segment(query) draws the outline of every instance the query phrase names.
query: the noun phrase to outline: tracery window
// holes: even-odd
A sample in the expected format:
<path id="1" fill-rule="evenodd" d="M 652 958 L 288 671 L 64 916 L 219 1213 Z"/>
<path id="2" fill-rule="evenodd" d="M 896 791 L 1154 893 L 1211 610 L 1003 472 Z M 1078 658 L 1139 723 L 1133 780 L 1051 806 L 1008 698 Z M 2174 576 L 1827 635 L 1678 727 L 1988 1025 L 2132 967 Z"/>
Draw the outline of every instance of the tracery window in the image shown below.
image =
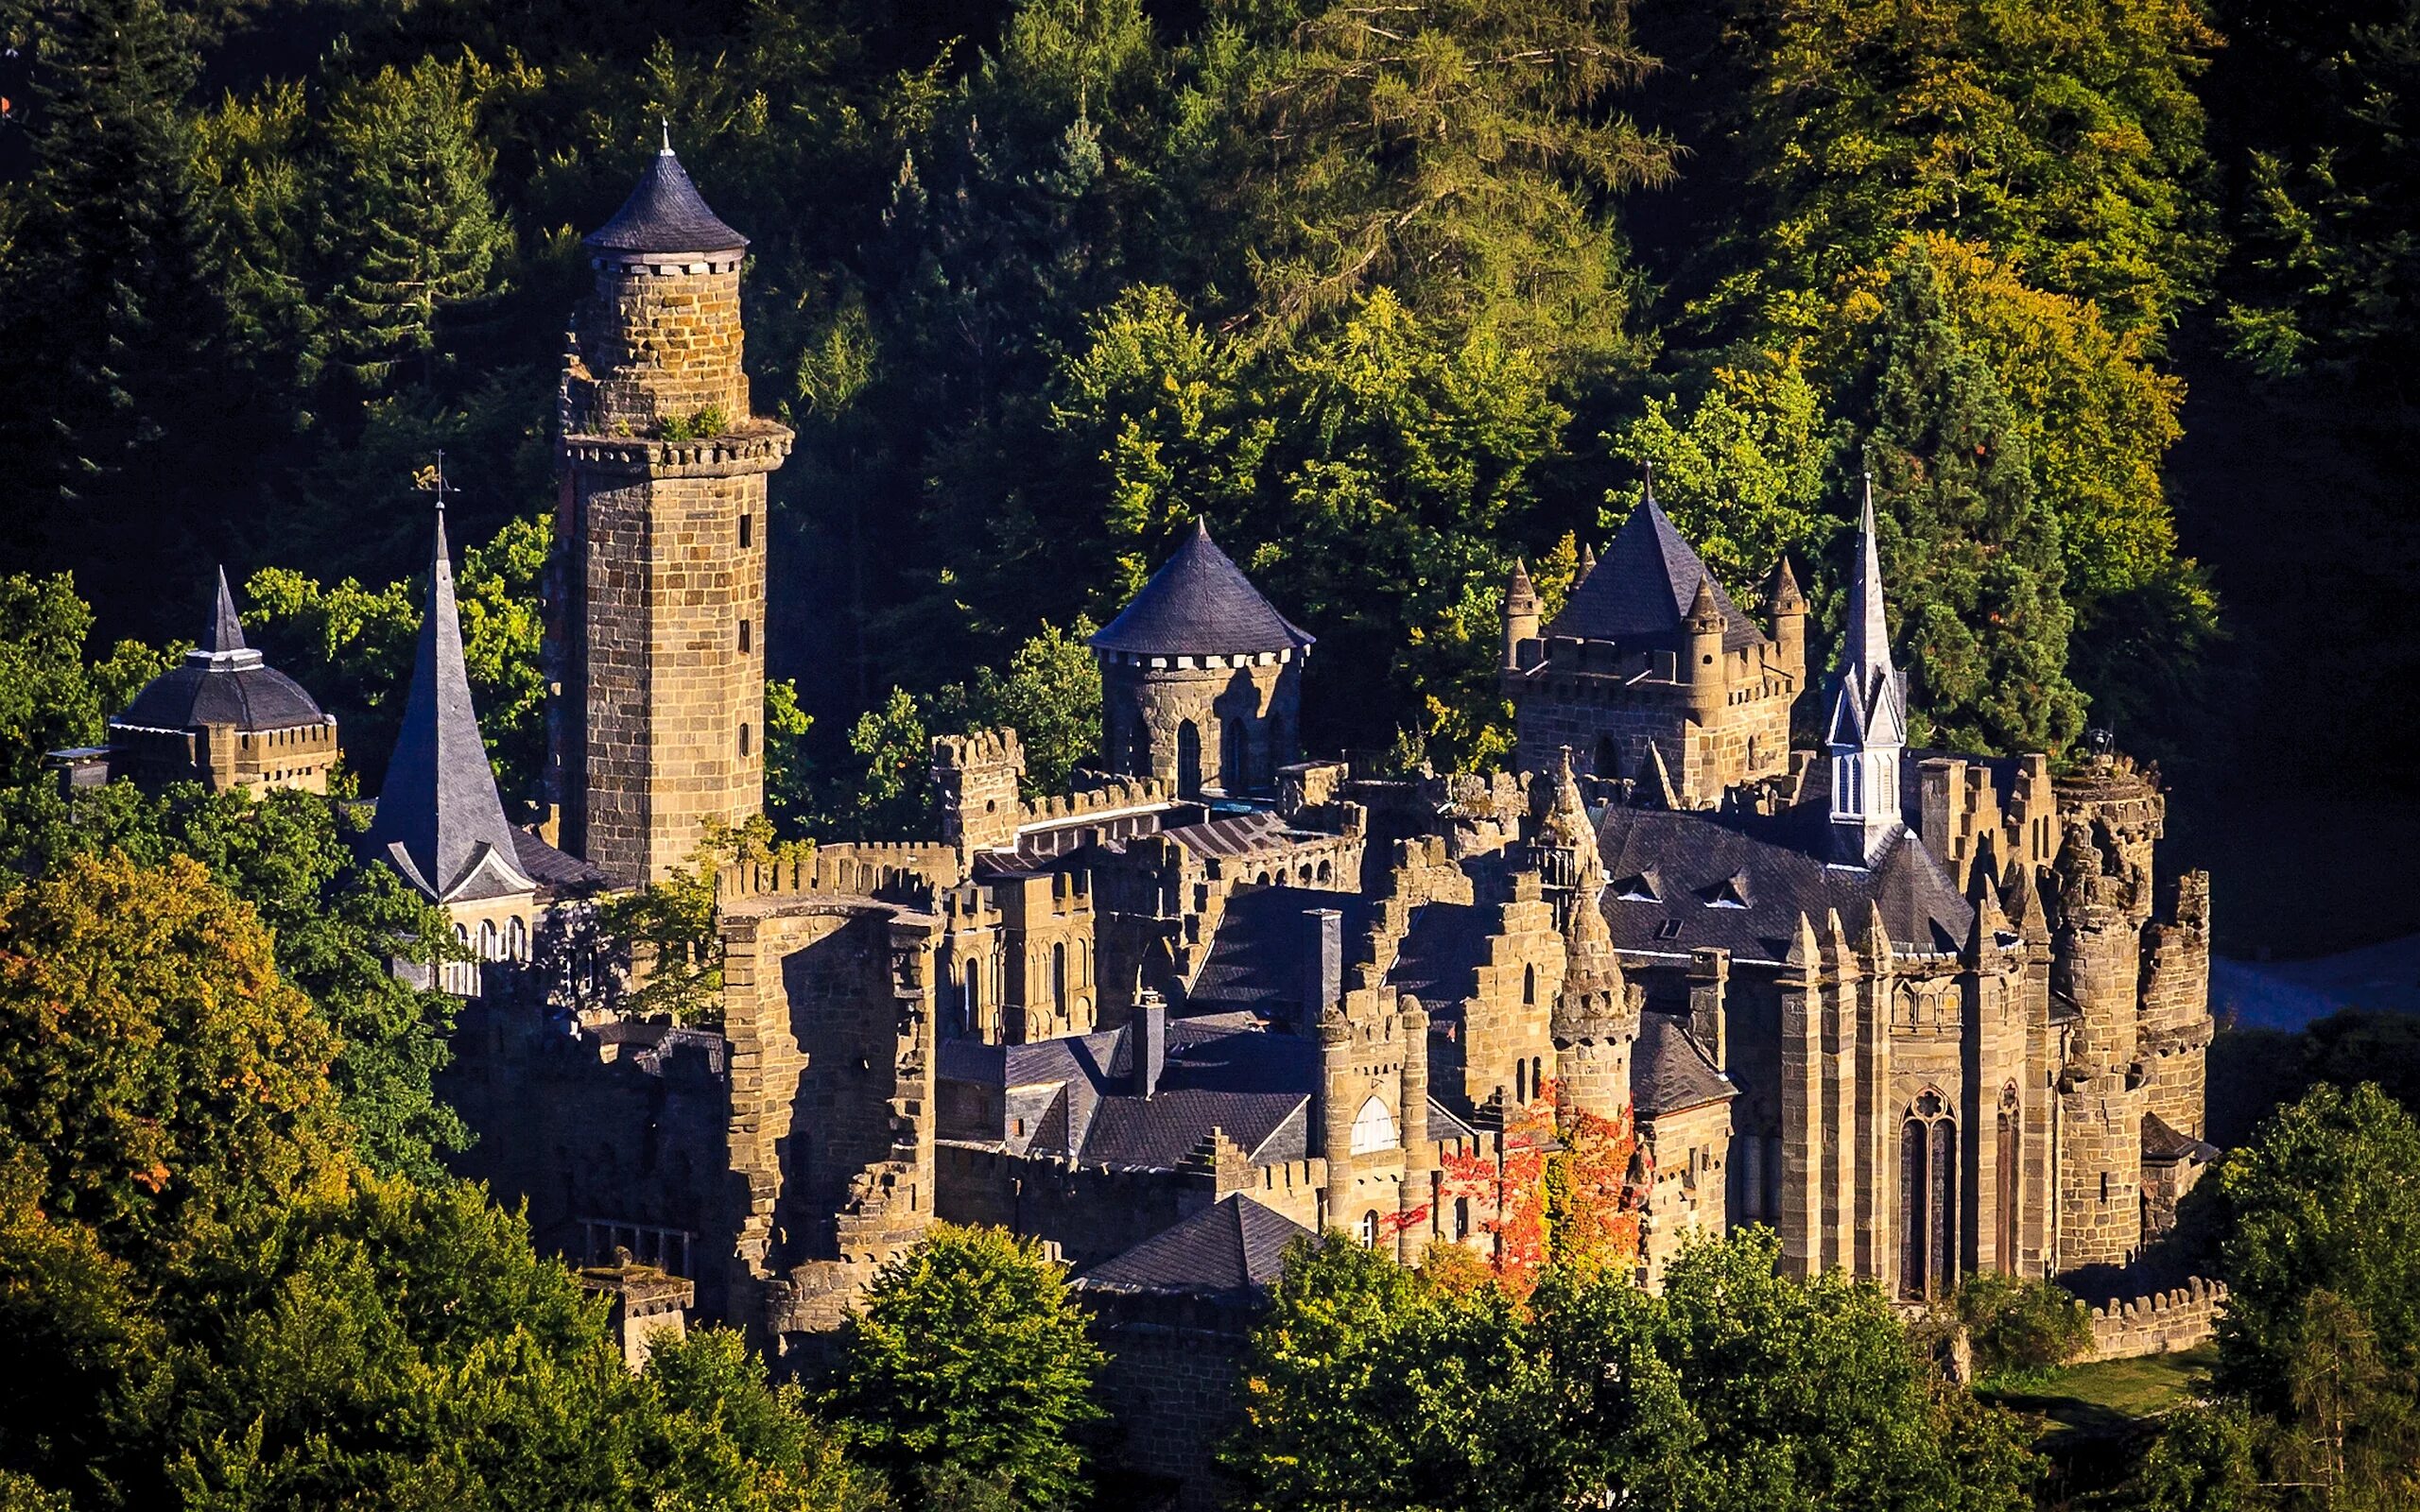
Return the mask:
<path id="1" fill-rule="evenodd" d="M 1911 1103 L 1902 1124 L 1900 1145 L 1899 1239 L 1900 1260 L 1899 1291 L 1903 1297 L 1919 1299 L 1947 1296 L 1958 1282 L 1957 1241 L 1960 1194 L 1957 1126 L 1946 1100 L 1936 1091 L 1928 1089 Z"/>

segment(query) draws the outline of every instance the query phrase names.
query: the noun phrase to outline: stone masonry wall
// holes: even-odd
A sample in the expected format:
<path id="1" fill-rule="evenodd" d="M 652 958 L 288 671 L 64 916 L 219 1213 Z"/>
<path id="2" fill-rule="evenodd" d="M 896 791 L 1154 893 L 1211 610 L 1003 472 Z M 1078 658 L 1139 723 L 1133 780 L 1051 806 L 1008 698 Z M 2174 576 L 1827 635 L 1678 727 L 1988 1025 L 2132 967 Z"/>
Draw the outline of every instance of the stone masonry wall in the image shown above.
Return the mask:
<path id="1" fill-rule="evenodd" d="M 1229 720 L 1239 722 L 1248 744 L 1240 758 L 1244 790 L 1275 790 L 1277 770 L 1298 759 L 1302 654 L 1293 652 L 1284 659 L 1203 666 L 1225 659 L 1175 658 L 1194 665 L 1146 666 L 1130 658 L 1110 658 L 1104 664 L 1104 765 L 1117 775 L 1150 778 L 1171 784 L 1181 797 L 1192 797 L 1179 769 L 1183 729 L 1190 724 L 1199 742 L 1198 782 L 1205 787 L 1223 787 L 1227 765 L 1225 747 Z"/>
<path id="2" fill-rule="evenodd" d="M 2193 1278 L 2177 1289 L 2112 1301 L 2090 1310 L 2093 1360 L 2114 1360 L 2165 1353 L 2188 1349 L 2211 1339 L 2229 1295 L 2224 1283 Z"/>
<path id="3" fill-rule="evenodd" d="M 1190 1298 L 1080 1292 L 1094 1312 L 1094 1334 L 1111 1358 L 1101 1381 L 1101 1398 L 1111 1405 L 1123 1435 L 1118 1455 L 1126 1469 L 1179 1482 L 1175 1506 L 1192 1512 L 1220 1505 L 1223 1488 L 1211 1460 L 1218 1445 L 1240 1421 L 1236 1387 L 1255 1311 Z"/>
<path id="4" fill-rule="evenodd" d="M 735 261 L 708 273 L 626 272 L 611 265 L 599 268 L 591 299 L 577 314 L 566 399 L 572 412 L 566 429 L 595 435 L 649 435 L 666 420 L 684 421 L 711 407 L 734 422 L 750 415 L 749 382 L 742 365 L 743 335 L 739 266 Z"/>
<path id="5" fill-rule="evenodd" d="M 579 786 L 567 796 L 565 837 L 569 847 L 621 879 L 654 881 L 691 859 L 709 818 L 735 824 L 762 811 L 765 459 L 752 457 L 723 475 L 579 475 L 579 558 L 583 686 L 574 691 L 582 713 Z"/>

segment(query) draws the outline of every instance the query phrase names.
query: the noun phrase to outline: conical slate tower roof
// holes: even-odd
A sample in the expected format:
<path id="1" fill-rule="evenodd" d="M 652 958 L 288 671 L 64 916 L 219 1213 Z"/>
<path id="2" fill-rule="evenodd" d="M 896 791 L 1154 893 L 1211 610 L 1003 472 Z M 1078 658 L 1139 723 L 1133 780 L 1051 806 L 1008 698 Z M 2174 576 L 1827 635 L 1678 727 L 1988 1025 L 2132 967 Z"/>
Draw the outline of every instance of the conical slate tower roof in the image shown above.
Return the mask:
<path id="1" fill-rule="evenodd" d="M 1725 622 L 1723 648 L 1735 651 L 1762 643 L 1763 636 L 1717 582 L 1649 491 L 1592 570 L 1577 583 L 1565 607 L 1548 629 L 1548 634 L 1609 641 L 1651 640 L 1679 636 L 1703 583 L 1709 585 Z"/>
<path id="2" fill-rule="evenodd" d="M 1285 620 L 1215 542 L 1198 520 L 1195 530 L 1110 625 L 1093 636 L 1089 644 L 1097 650 L 1152 656 L 1233 655 L 1295 650 L 1312 645 L 1315 638 Z"/>
<path id="3" fill-rule="evenodd" d="M 430 588 L 401 730 L 369 836 L 369 846 L 434 901 L 454 902 L 529 890 L 534 885 L 519 868 L 514 832 L 507 820 L 479 730 L 469 688 L 441 508 L 436 525 Z"/>
<path id="4" fill-rule="evenodd" d="M 184 663 L 152 679 L 111 724 L 140 729 L 183 730 L 207 726 L 228 726 L 243 731 L 285 730 L 322 723 L 327 717 L 309 694 L 285 675 L 266 665 L 261 653 L 247 646 L 223 567 L 218 572 L 216 596 L 210 621 L 199 643 L 186 656 Z"/>
<path id="5" fill-rule="evenodd" d="M 748 239 L 720 220 L 707 205 L 672 150 L 667 133 L 663 146 L 626 201 L 611 219 L 584 239 L 587 246 L 599 250 L 637 254 L 736 252 L 748 246 Z"/>

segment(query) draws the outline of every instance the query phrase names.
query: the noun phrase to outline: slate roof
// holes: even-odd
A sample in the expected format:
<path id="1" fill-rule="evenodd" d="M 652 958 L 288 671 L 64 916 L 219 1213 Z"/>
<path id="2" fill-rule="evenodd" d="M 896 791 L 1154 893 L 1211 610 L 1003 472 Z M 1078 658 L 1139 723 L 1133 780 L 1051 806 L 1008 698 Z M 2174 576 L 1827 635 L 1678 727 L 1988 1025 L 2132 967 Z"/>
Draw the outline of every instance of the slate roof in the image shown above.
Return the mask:
<path id="1" fill-rule="evenodd" d="M 1296 1239 L 1315 1237 L 1311 1230 L 1241 1194 L 1234 1194 L 1126 1251 L 1096 1264 L 1074 1280 L 1076 1287 L 1096 1291 L 1191 1296 L 1236 1303 L 1253 1302 L 1281 1276 L 1286 1250 Z"/>
<path id="2" fill-rule="evenodd" d="M 1273 812 L 1257 809 L 1240 814 L 1225 816 L 1161 832 L 1177 843 L 1197 854 L 1225 858 L 1286 850 L 1299 836 Z"/>
<path id="3" fill-rule="evenodd" d="M 2214 1160 L 2221 1153 L 2216 1145 L 2175 1129 L 2155 1113 L 2145 1113 L 2141 1125 L 2142 1160 L 2149 1162 L 2163 1163 L 2185 1160 L 2204 1164 Z"/>
<path id="4" fill-rule="evenodd" d="M 180 665 L 150 680 L 111 724 L 141 729 L 183 730 L 204 726 L 231 726 L 240 731 L 267 731 L 320 724 L 328 717 L 307 692 L 286 675 L 266 665 L 260 651 L 247 647 L 224 571 L 219 569 L 213 614 L 201 640 Z"/>
<path id="5" fill-rule="evenodd" d="M 1494 911 L 1473 904 L 1431 901 L 1412 910 L 1400 950 L 1386 980 L 1400 992 L 1416 996 L 1430 1012 L 1455 1009 L 1477 990 L 1476 971 L 1486 959 Z"/>
<path id="6" fill-rule="evenodd" d="M 1309 925 L 1303 917 L 1308 910 L 1336 909 L 1343 915 L 1342 932 L 1348 956 L 1376 913 L 1376 903 L 1360 894 L 1288 886 L 1275 886 L 1235 893 L 1228 902 L 1206 956 L 1187 995 L 1188 1008 L 1219 1012 L 1251 1010 L 1301 1022 L 1305 1004 L 1305 964 L 1309 949 Z"/>
<path id="7" fill-rule="evenodd" d="M 1632 1058 L 1634 1108 L 1639 1118 L 1652 1120 L 1735 1097 L 1737 1091 L 1676 1016 L 1651 1010 L 1641 1015 L 1639 1037 Z"/>
<path id="8" fill-rule="evenodd" d="M 515 856 L 521 871 L 545 892 L 576 890 L 608 885 L 612 880 L 607 872 L 588 861 L 558 850 L 527 829 L 514 829 Z"/>
<path id="9" fill-rule="evenodd" d="M 1306 648 L 1316 639 L 1283 617 L 1211 539 L 1205 525 L 1197 520 L 1196 528 L 1120 613 L 1088 642 L 1096 650 L 1151 656 L 1255 654 Z"/>
<path id="10" fill-rule="evenodd" d="M 1901 953 L 1945 953 L 1962 948 L 1973 924 L 1973 909 L 1913 833 L 1902 831 L 1872 868 L 1827 865 L 1819 858 L 1825 838 L 1793 817 L 1758 822 L 1747 817 L 1615 807 L 1607 810 L 1598 834 L 1609 882 L 1601 905 L 1618 952 L 1683 957 L 1695 947 L 1726 947 L 1737 961 L 1777 964 L 1785 960 L 1802 911 L 1820 928 L 1835 908 L 1853 936 L 1861 939 L 1870 904 L 1879 905 L 1886 933 Z M 1652 891 L 1653 898 L 1625 896 Z"/>
<path id="11" fill-rule="evenodd" d="M 1678 639 L 1702 582 L 1709 585 L 1725 620 L 1723 649 L 1735 651 L 1765 643 L 1754 623 L 1733 601 L 1650 494 L 1627 520 L 1600 559 L 1572 593 L 1564 610 L 1547 628 L 1547 635 L 1618 642 L 1667 641 Z"/>
<path id="12" fill-rule="evenodd" d="M 584 238 L 586 245 L 595 249 L 640 254 L 735 252 L 747 247 L 749 239 L 721 221 L 707 205 L 671 149 L 668 138 L 621 208 L 603 225 Z"/>
<path id="13" fill-rule="evenodd" d="M 431 899 L 447 902 L 528 890 L 535 885 L 519 867 L 525 834 L 508 823 L 476 719 L 467 678 L 441 507 L 436 523 L 431 578 L 401 729 L 367 839 L 368 847 Z"/>

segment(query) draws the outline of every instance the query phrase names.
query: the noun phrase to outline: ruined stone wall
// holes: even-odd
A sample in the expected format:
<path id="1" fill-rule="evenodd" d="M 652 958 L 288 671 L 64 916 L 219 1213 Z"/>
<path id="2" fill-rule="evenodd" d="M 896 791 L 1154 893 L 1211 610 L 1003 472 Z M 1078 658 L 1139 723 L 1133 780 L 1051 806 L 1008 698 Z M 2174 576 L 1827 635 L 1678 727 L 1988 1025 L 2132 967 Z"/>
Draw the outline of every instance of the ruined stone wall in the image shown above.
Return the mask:
<path id="1" fill-rule="evenodd" d="M 2178 1132 L 2199 1138 L 2204 1133 L 2207 1053 L 2215 1030 L 2208 1007 L 2209 954 L 2209 878 L 2204 871 L 2180 877 L 2169 920 L 2156 920 L 2145 930 L 2137 1048 L 2146 1067 L 2145 1108 Z"/>
<path id="2" fill-rule="evenodd" d="M 1054 1244 L 1069 1264 L 1080 1268 L 1122 1253 L 1216 1201 L 1215 1182 L 1206 1171 L 1138 1171 L 1076 1164 L 1058 1158 L 1016 1155 L 966 1143 L 940 1146 L 936 1153 L 938 1216 L 951 1223 L 998 1226 Z"/>
<path id="3" fill-rule="evenodd" d="M 2192 1348 L 2214 1337 L 2218 1320 L 2224 1311 L 2229 1291 L 2223 1283 L 2195 1277 L 2183 1287 L 2113 1301 L 2091 1309 L 2092 1360 L 2113 1360 L 2165 1353 Z"/>
<path id="4" fill-rule="evenodd" d="M 934 1200 L 932 1051 L 933 917 L 857 900 L 809 896 L 751 900 L 724 910 L 725 1031 L 731 1044 L 731 1170 L 747 1193 L 747 1213 L 739 1232 L 734 1290 L 754 1305 L 734 1311 L 776 1352 L 807 1344 L 795 1336 L 830 1331 L 883 1260 L 916 1241 L 932 1221 Z"/>
<path id="5" fill-rule="evenodd" d="M 1549 1079 L 1563 1076 L 1550 1029 L 1552 1006 L 1564 971 L 1564 948 L 1550 904 L 1543 900 L 1535 871 L 1516 875 L 1514 900 L 1494 907 L 1486 955 L 1460 1005 L 1458 1033 L 1433 1053 L 1436 1089 L 1464 1115 L 1500 1092 L 1508 1105 L 1543 1096 L 1539 1067 Z"/>
<path id="6" fill-rule="evenodd" d="M 1180 797 L 1193 797 L 1202 790 L 1226 791 L 1233 776 L 1236 791 L 1275 791 L 1278 769 L 1298 760 L 1303 653 L 1288 651 L 1258 656 L 1146 658 L 1114 654 L 1103 657 L 1104 765 L 1113 773 L 1165 782 Z M 1226 745 L 1232 721 L 1246 743 L 1231 764 Z M 1190 772 L 1183 768 L 1182 759 L 1188 749 L 1200 753 Z"/>

